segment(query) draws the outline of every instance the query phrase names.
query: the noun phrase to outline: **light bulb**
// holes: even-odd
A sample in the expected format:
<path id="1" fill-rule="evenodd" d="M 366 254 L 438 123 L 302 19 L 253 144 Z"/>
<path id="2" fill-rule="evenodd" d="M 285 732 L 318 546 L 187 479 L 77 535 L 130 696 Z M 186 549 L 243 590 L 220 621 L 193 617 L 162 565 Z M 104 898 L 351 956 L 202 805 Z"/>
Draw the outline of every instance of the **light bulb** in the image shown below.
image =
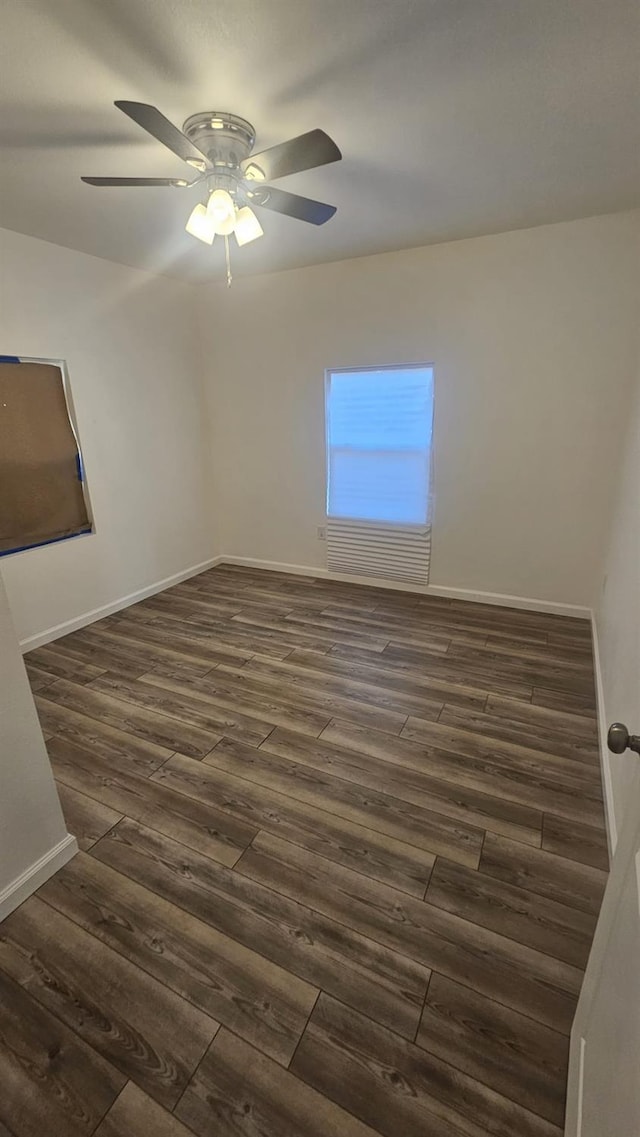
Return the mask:
<path id="1" fill-rule="evenodd" d="M 206 208 L 203 204 L 197 204 L 193 210 L 186 224 L 185 229 L 191 235 L 209 245 L 213 243 L 216 232 L 213 220 L 209 215 Z"/>
<path id="2" fill-rule="evenodd" d="M 263 231 L 259 221 L 255 214 L 250 208 L 246 206 L 238 210 L 236 218 L 235 230 L 234 231 L 238 245 L 242 246 L 262 236 Z"/>
<path id="3" fill-rule="evenodd" d="M 213 225 L 214 233 L 226 236 L 233 232 L 236 221 L 235 205 L 231 196 L 226 190 L 218 189 L 211 194 L 207 208 L 207 214 Z"/>

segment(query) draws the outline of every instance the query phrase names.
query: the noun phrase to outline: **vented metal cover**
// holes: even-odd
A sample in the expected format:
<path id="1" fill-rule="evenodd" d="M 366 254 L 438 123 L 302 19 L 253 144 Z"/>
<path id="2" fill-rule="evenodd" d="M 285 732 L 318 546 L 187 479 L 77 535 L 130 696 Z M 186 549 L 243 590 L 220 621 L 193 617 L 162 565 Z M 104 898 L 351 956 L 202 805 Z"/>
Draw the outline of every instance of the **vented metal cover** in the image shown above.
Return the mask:
<path id="1" fill-rule="evenodd" d="M 429 526 L 423 529 L 386 526 L 360 522 L 329 519 L 327 523 L 327 547 L 328 569 L 336 573 L 385 578 L 395 581 L 427 585 L 429 577 L 431 533 Z"/>

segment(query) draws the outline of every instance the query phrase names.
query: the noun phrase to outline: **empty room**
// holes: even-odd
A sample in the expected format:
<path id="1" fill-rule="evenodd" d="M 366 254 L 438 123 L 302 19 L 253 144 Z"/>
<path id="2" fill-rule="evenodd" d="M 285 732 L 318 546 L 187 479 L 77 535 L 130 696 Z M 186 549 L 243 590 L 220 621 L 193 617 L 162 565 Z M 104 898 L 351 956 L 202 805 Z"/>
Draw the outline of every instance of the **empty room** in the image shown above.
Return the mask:
<path id="1" fill-rule="evenodd" d="M 640 11 L 637 0 L 239 0 L 4 0 L 0 35 L 0 1137 L 637 1137 L 640 1132 Z"/>

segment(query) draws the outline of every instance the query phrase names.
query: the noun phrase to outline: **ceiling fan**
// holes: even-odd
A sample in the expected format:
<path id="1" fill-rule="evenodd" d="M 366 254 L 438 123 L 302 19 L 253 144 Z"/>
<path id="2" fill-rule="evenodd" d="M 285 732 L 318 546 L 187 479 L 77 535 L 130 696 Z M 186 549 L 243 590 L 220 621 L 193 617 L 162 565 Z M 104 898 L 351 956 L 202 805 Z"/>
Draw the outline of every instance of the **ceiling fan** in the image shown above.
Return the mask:
<path id="1" fill-rule="evenodd" d="M 206 201 L 195 206 L 186 223 L 187 232 L 210 246 L 216 235 L 224 236 L 227 244 L 227 267 L 229 280 L 228 237 L 233 232 L 239 245 L 243 245 L 263 235 L 263 230 L 251 206 L 267 209 L 316 225 L 323 225 L 336 213 L 336 207 L 276 188 L 267 183 L 285 176 L 339 160 L 343 157 L 338 147 L 324 131 L 316 129 L 256 154 L 252 154 L 255 137 L 254 127 L 242 118 L 228 112 L 200 112 L 187 118 L 181 132 L 154 106 L 136 102 L 119 100 L 114 104 L 140 126 L 190 166 L 197 173 L 191 180 L 179 178 L 83 177 L 82 181 L 92 186 L 125 187 L 165 187 L 190 188 L 203 182 L 207 192 Z"/>

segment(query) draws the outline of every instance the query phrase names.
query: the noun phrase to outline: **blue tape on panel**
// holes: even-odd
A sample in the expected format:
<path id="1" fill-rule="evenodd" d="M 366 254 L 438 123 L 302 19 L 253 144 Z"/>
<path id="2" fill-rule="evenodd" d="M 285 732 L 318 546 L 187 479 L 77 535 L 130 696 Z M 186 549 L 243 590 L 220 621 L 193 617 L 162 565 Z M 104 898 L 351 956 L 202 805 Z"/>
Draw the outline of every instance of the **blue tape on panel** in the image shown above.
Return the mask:
<path id="1" fill-rule="evenodd" d="M 10 363 L 14 364 L 22 362 L 19 357 L 4 355 L 0 355 L 0 363 Z"/>
<path id="2" fill-rule="evenodd" d="M 61 542 L 66 540 L 73 539 L 82 535 L 91 534 L 93 531 L 91 524 L 77 531 L 76 533 L 68 534 L 62 537 L 58 537 L 21 546 L 5 550 L 0 551 L 0 558 L 31 549 L 39 548 Z"/>

